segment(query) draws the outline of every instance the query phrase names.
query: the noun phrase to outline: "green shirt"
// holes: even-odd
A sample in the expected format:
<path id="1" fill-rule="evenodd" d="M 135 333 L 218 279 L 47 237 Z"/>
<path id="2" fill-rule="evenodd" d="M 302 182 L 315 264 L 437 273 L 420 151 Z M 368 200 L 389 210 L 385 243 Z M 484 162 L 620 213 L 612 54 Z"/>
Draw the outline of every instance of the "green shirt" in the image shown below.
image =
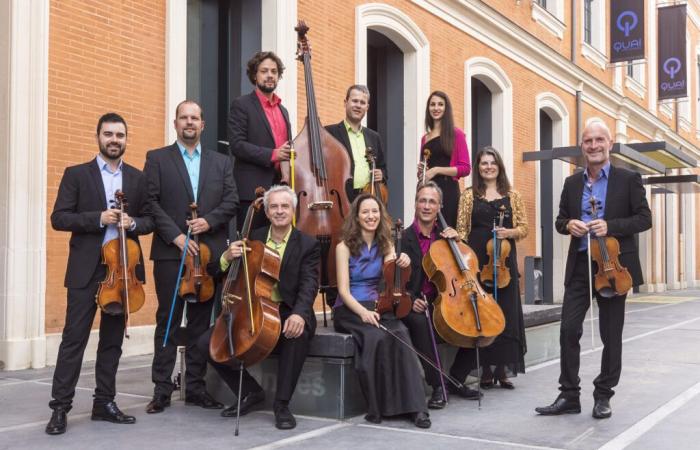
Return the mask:
<path id="1" fill-rule="evenodd" d="M 365 156 L 366 154 L 366 145 L 363 133 L 361 127 L 359 132 L 356 132 L 348 122 L 344 120 L 345 127 L 347 131 L 351 147 L 354 163 L 353 185 L 354 189 L 360 189 L 367 185 L 370 181 L 371 174 L 369 165 Z"/>

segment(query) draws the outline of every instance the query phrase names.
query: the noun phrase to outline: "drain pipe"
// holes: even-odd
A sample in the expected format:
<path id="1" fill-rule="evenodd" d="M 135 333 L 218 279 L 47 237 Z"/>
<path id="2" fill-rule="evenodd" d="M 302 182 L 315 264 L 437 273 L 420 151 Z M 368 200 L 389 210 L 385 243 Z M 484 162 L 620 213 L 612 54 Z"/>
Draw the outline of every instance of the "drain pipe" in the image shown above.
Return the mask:
<path id="1" fill-rule="evenodd" d="M 571 1 L 571 20 L 570 49 L 571 53 L 570 55 L 570 59 L 573 64 L 577 64 L 577 48 L 576 44 L 577 40 L 576 37 L 578 17 L 577 10 L 578 12 L 578 0 Z"/>
<path id="2" fill-rule="evenodd" d="M 576 132 L 575 141 L 576 139 L 575 145 L 578 146 L 581 144 L 579 142 L 583 126 L 582 107 L 582 95 L 583 83 L 580 83 L 578 88 L 576 92 Z"/>

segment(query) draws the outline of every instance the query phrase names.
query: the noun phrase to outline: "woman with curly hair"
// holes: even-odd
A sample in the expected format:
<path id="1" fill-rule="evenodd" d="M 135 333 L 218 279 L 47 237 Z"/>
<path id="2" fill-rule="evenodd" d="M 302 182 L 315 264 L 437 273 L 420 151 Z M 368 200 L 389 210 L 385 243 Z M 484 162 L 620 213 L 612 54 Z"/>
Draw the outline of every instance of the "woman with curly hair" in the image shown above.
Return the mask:
<path id="1" fill-rule="evenodd" d="M 339 295 L 334 306 L 334 325 L 337 332 L 352 334 L 356 344 L 355 365 L 359 378 L 360 385 L 368 405 L 368 414 L 364 417 L 369 422 L 380 423 L 383 416 L 408 415 L 417 427 L 429 428 L 431 424 L 428 414 L 418 357 L 394 337 L 379 327 L 383 326 L 406 342 L 410 342 L 410 336 L 405 326 L 391 312 L 380 316 L 375 310 L 382 274 L 383 263 L 397 258 L 391 239 L 391 221 L 384 206 L 369 194 L 360 194 L 352 204 L 350 213 L 343 226 L 343 241 L 338 244 L 336 251 L 337 278 Z M 403 253 L 398 256 L 397 265 L 402 268 L 411 265 L 408 256 Z"/>

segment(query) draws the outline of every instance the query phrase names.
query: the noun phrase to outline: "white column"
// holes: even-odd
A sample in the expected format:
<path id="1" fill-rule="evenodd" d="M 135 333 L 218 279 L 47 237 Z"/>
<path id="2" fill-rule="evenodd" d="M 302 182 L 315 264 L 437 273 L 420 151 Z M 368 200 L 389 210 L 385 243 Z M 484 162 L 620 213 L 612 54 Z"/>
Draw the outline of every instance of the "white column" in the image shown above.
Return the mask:
<path id="1" fill-rule="evenodd" d="M 679 194 L 673 192 L 665 194 L 666 200 L 665 210 L 666 230 L 666 237 L 665 241 L 666 247 L 665 261 L 666 277 L 667 289 L 680 289 L 678 273 L 679 269 L 678 259 L 679 245 L 679 235 L 680 231 L 678 217 Z"/>
<path id="2" fill-rule="evenodd" d="M 166 87 L 165 110 L 166 120 L 164 126 L 164 143 L 173 143 L 177 137 L 173 124 L 177 104 L 187 98 L 187 79 L 186 75 L 187 59 L 187 0 L 167 0 L 166 7 L 166 30 L 165 45 L 166 57 L 165 68 Z"/>
<path id="3" fill-rule="evenodd" d="M 45 328 L 46 216 L 46 187 L 47 157 L 49 1 L 36 1 L 13 0 L 0 3 L 0 178 L 4 183 L 4 188 L 0 190 L 0 312 L 0 368 L 11 370 L 44 366 L 46 362 Z"/>
<path id="4" fill-rule="evenodd" d="M 655 281 L 652 292 L 662 292 L 666 290 L 666 277 L 663 271 L 665 254 L 669 251 L 664 244 L 664 234 L 669 231 L 665 228 L 664 211 L 664 194 L 657 194 L 653 196 L 652 227 L 654 256 L 653 271 Z"/>
<path id="5" fill-rule="evenodd" d="M 654 279 L 652 251 L 652 240 L 654 227 L 653 229 L 639 234 L 639 255 L 642 271 L 644 278 L 645 284 L 640 286 L 640 292 L 654 292 Z M 651 187 L 647 185 L 645 188 L 646 193 L 646 197 L 649 203 L 650 207 L 652 207 Z M 654 221 L 654 216 L 652 213 L 652 221 Z"/>
<path id="6" fill-rule="evenodd" d="M 292 136 L 296 136 L 297 118 L 297 85 L 298 63 L 296 59 L 296 35 L 294 29 L 297 24 L 297 0 L 262 0 L 261 13 L 262 17 L 261 32 L 261 50 L 266 51 L 273 51 L 281 58 L 285 66 L 285 72 L 278 85 L 276 92 L 280 97 L 288 111 L 292 130 Z M 309 40 L 313 42 L 314 36 L 320 37 L 315 31 L 312 24 L 306 24 L 311 27 L 309 36 Z"/>
<path id="7" fill-rule="evenodd" d="M 693 288 L 696 284 L 695 276 L 696 266 L 696 259 L 695 242 L 697 238 L 696 231 L 696 221 L 695 194 L 688 192 L 681 195 L 683 218 L 683 261 L 682 259 L 684 279 L 682 280 L 686 287 Z M 691 173 L 685 168 L 682 173 Z"/>

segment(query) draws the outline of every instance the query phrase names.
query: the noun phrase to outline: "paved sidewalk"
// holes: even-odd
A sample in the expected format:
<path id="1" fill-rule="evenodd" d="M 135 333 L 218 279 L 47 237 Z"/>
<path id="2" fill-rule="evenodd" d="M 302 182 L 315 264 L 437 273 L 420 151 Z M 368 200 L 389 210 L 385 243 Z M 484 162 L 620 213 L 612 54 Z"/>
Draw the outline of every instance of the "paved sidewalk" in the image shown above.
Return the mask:
<path id="1" fill-rule="evenodd" d="M 221 418 L 218 412 L 185 405 L 178 400 L 163 414 L 147 415 L 143 409 L 151 397 L 150 356 L 123 358 L 118 375 L 118 404 L 125 411 L 138 417 L 135 425 L 118 425 L 90 420 L 94 376 L 91 363 L 85 363 L 66 435 L 48 436 L 42 431 L 51 414 L 47 406 L 53 368 L 0 373 L 0 449 L 60 449 L 107 448 L 174 449 L 245 448 L 364 449 L 368 448 L 435 449 L 511 449 L 515 448 L 622 449 L 698 448 L 700 440 L 700 297 L 700 291 L 676 291 L 668 293 L 634 297 L 628 303 L 624 336 L 622 380 L 612 401 L 613 415 L 608 421 L 591 418 L 593 379 L 599 370 L 601 349 L 597 331 L 595 347 L 591 347 L 590 318 L 587 322 L 582 341 L 582 414 L 557 417 L 539 417 L 533 407 L 550 403 L 557 396 L 558 360 L 558 323 L 528 328 L 528 373 L 513 379 L 517 389 L 510 391 L 496 389 L 487 391 L 480 411 L 474 401 L 452 399 L 447 409 L 431 412 L 433 427 L 428 430 L 419 430 L 406 420 L 386 420 L 379 426 L 367 424 L 361 417 L 340 421 L 298 416 L 298 427 L 290 432 L 275 430 L 271 411 L 255 412 L 241 419 L 241 436 L 233 437 L 234 420 Z"/>

